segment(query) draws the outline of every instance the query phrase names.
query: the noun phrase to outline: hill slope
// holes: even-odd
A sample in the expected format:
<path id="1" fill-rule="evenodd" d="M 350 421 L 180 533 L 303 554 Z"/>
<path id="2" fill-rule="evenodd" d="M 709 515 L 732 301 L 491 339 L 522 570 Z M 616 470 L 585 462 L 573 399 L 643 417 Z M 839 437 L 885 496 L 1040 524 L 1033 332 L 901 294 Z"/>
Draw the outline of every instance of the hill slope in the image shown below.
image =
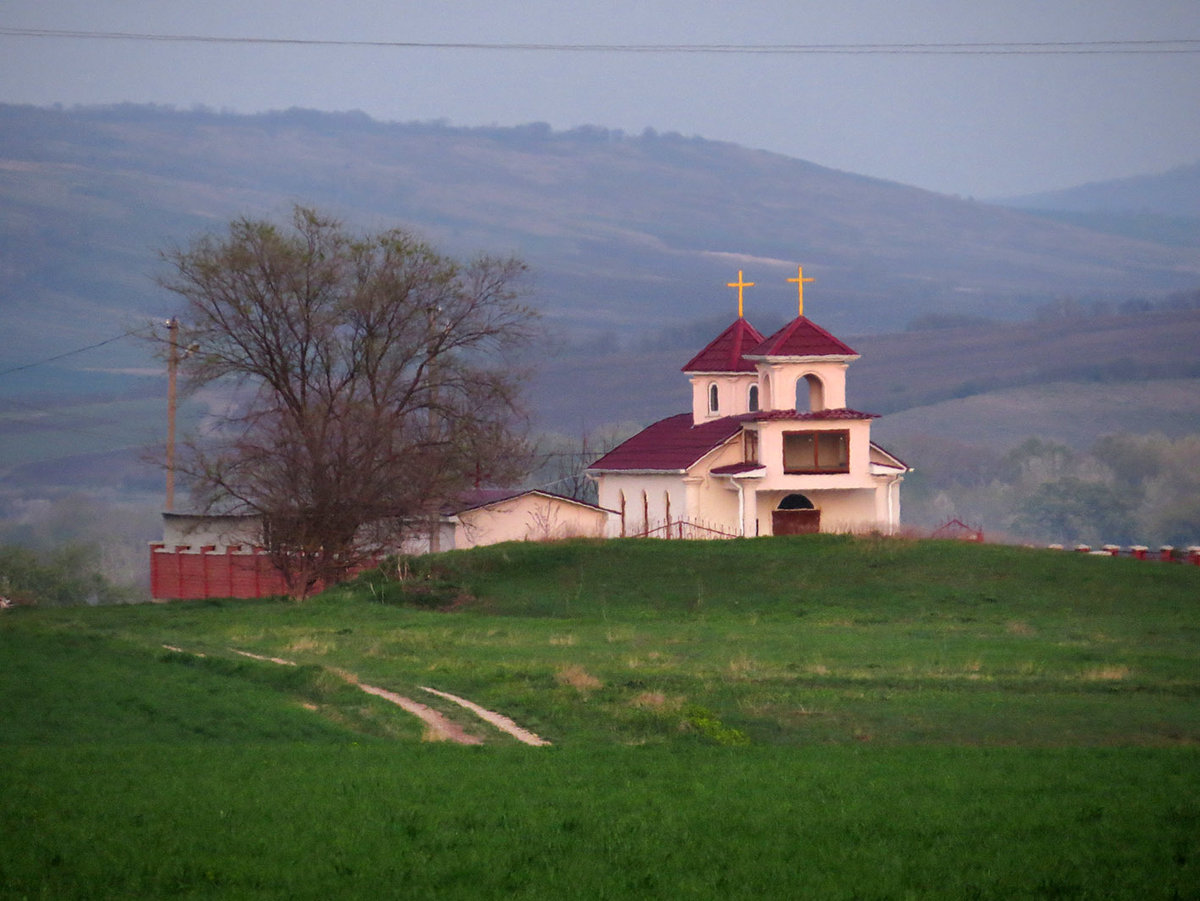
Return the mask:
<path id="1" fill-rule="evenodd" d="M 452 251 L 515 251 L 538 271 L 539 302 L 550 318 L 579 336 L 664 328 L 732 308 L 724 285 L 740 267 L 759 282 L 750 311 L 788 311 L 793 289 L 783 281 L 801 261 L 819 281 L 810 289 L 827 327 L 847 334 L 894 329 L 923 312 L 961 312 L 1016 317 L 1060 292 L 1112 298 L 1190 288 L 1200 282 L 1200 263 L 1183 249 L 1104 235 L 1008 210 L 824 168 L 769 153 L 677 135 L 628 136 L 591 127 L 558 134 L 543 126 L 485 130 L 374 122 L 364 115 L 298 112 L 243 116 L 137 107 L 63 110 L 0 106 L 0 199 L 7 213 L 0 225 L 0 301 L 8 330 L 24 353 L 86 343 L 131 315 L 168 312 L 171 304 L 150 284 L 156 249 L 241 214 L 281 216 L 293 201 L 319 204 L 363 224 L 408 223 Z M 109 356 L 129 358 L 117 345 Z"/>
<path id="2" fill-rule="evenodd" d="M 1136 315 L 1089 317 L 1012 324 L 988 323 L 961 328 L 914 331 L 883 335 L 841 335 L 862 357 L 851 365 L 847 375 L 848 402 L 855 408 L 885 414 L 1010 388 L 1080 381 L 1102 393 L 1111 384 L 1142 392 L 1154 414 L 1177 422 L 1168 432 L 1200 431 L 1193 405 L 1180 406 L 1138 384 L 1154 379 L 1186 379 L 1200 377 L 1196 348 L 1200 346 L 1200 309 Z M 686 346 L 611 352 L 594 355 L 569 354 L 546 362 L 533 384 L 532 401 L 547 426 L 564 430 L 630 420 L 646 423 L 691 408 L 690 386 L 679 368 L 703 343 Z M 1036 435 L 1040 426 L 1019 409 L 1011 411 L 999 426 Z M 973 440 L 977 433 L 964 423 L 946 437 Z M 1089 422 L 1076 416 L 1075 431 L 1086 434 Z M 1112 428 L 1112 418 L 1091 435 L 1090 440 Z M 957 426 L 948 419 L 943 430 L 952 432 Z M 719 333 L 714 327 L 705 341 Z"/>
<path id="3" fill-rule="evenodd" d="M 1141 211 L 1181 217 L 1200 217 L 1200 161 L 1189 165 L 1180 166 L 1165 173 L 1090 183 L 1059 190 L 1007 198 L 996 202 L 1019 208 L 1084 212 L 1096 212 Z"/>

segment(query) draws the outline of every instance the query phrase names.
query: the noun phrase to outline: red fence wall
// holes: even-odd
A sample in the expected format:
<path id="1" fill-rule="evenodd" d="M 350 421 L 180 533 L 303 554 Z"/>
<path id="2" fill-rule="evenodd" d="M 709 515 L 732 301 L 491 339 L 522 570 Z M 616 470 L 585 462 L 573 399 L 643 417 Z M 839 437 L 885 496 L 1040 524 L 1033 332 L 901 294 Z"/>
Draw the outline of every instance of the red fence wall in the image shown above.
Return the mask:
<path id="1" fill-rule="evenodd" d="M 200 599 L 214 597 L 256 598 L 285 594 L 286 586 L 282 576 L 273 565 L 264 550 L 246 545 L 223 548 L 219 551 L 213 546 L 180 546 L 168 547 L 162 543 L 151 543 L 151 596 L 156 599 Z"/>

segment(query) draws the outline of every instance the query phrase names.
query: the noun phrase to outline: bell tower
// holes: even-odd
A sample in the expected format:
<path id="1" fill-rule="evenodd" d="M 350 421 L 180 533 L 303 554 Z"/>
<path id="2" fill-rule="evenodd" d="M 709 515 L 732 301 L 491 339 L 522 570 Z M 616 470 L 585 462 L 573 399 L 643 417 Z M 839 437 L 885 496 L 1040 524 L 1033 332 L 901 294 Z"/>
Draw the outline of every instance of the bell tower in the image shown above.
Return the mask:
<path id="1" fill-rule="evenodd" d="M 816 412 L 846 408 L 846 371 L 848 364 L 860 357 L 852 348 L 804 316 L 804 284 L 814 280 L 803 275 L 802 267 L 797 268 L 797 277 L 786 280 L 798 287 L 798 316 L 770 337 L 744 353 L 744 357 L 755 364 L 759 376 L 762 410 L 795 410 L 799 412 Z"/>

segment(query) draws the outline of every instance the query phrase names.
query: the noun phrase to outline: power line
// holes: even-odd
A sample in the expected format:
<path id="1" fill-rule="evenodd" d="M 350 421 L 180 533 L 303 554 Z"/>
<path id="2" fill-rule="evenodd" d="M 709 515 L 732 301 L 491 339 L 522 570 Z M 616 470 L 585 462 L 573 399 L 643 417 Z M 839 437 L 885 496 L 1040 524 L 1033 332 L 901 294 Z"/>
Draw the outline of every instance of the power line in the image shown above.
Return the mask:
<path id="1" fill-rule="evenodd" d="M 90 345 L 73 350 L 51 357 L 0 371 L 1 376 L 24 370 L 55 361 L 97 348 L 129 336 L 135 333 L 128 331 L 123 334 L 112 337 Z"/>
<path id="2" fill-rule="evenodd" d="M 850 55 L 871 54 L 914 55 L 1051 55 L 1200 53 L 1200 39 L 1080 41 L 871 43 L 833 44 L 617 44 L 444 42 L 316 39 L 214 36 L 0 27 L 0 36 L 38 38 L 296 46 L 359 47 L 398 49 L 461 50 L 513 52 L 631 53 L 652 54 L 762 54 L 809 55 L 832 54 Z"/>

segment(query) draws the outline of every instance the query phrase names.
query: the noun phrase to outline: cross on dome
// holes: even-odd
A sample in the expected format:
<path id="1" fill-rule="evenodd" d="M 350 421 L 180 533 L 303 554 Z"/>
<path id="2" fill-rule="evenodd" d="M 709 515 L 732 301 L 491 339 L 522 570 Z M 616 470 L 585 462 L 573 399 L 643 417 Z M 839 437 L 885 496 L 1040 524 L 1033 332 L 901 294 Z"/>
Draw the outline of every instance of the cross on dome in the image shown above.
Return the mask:
<path id="1" fill-rule="evenodd" d="M 743 271 L 739 270 L 737 282 L 726 283 L 728 287 L 736 287 L 738 290 L 738 317 L 743 319 L 743 288 L 748 287 L 755 286 L 755 283 L 749 282 L 745 282 L 743 276 Z"/>

